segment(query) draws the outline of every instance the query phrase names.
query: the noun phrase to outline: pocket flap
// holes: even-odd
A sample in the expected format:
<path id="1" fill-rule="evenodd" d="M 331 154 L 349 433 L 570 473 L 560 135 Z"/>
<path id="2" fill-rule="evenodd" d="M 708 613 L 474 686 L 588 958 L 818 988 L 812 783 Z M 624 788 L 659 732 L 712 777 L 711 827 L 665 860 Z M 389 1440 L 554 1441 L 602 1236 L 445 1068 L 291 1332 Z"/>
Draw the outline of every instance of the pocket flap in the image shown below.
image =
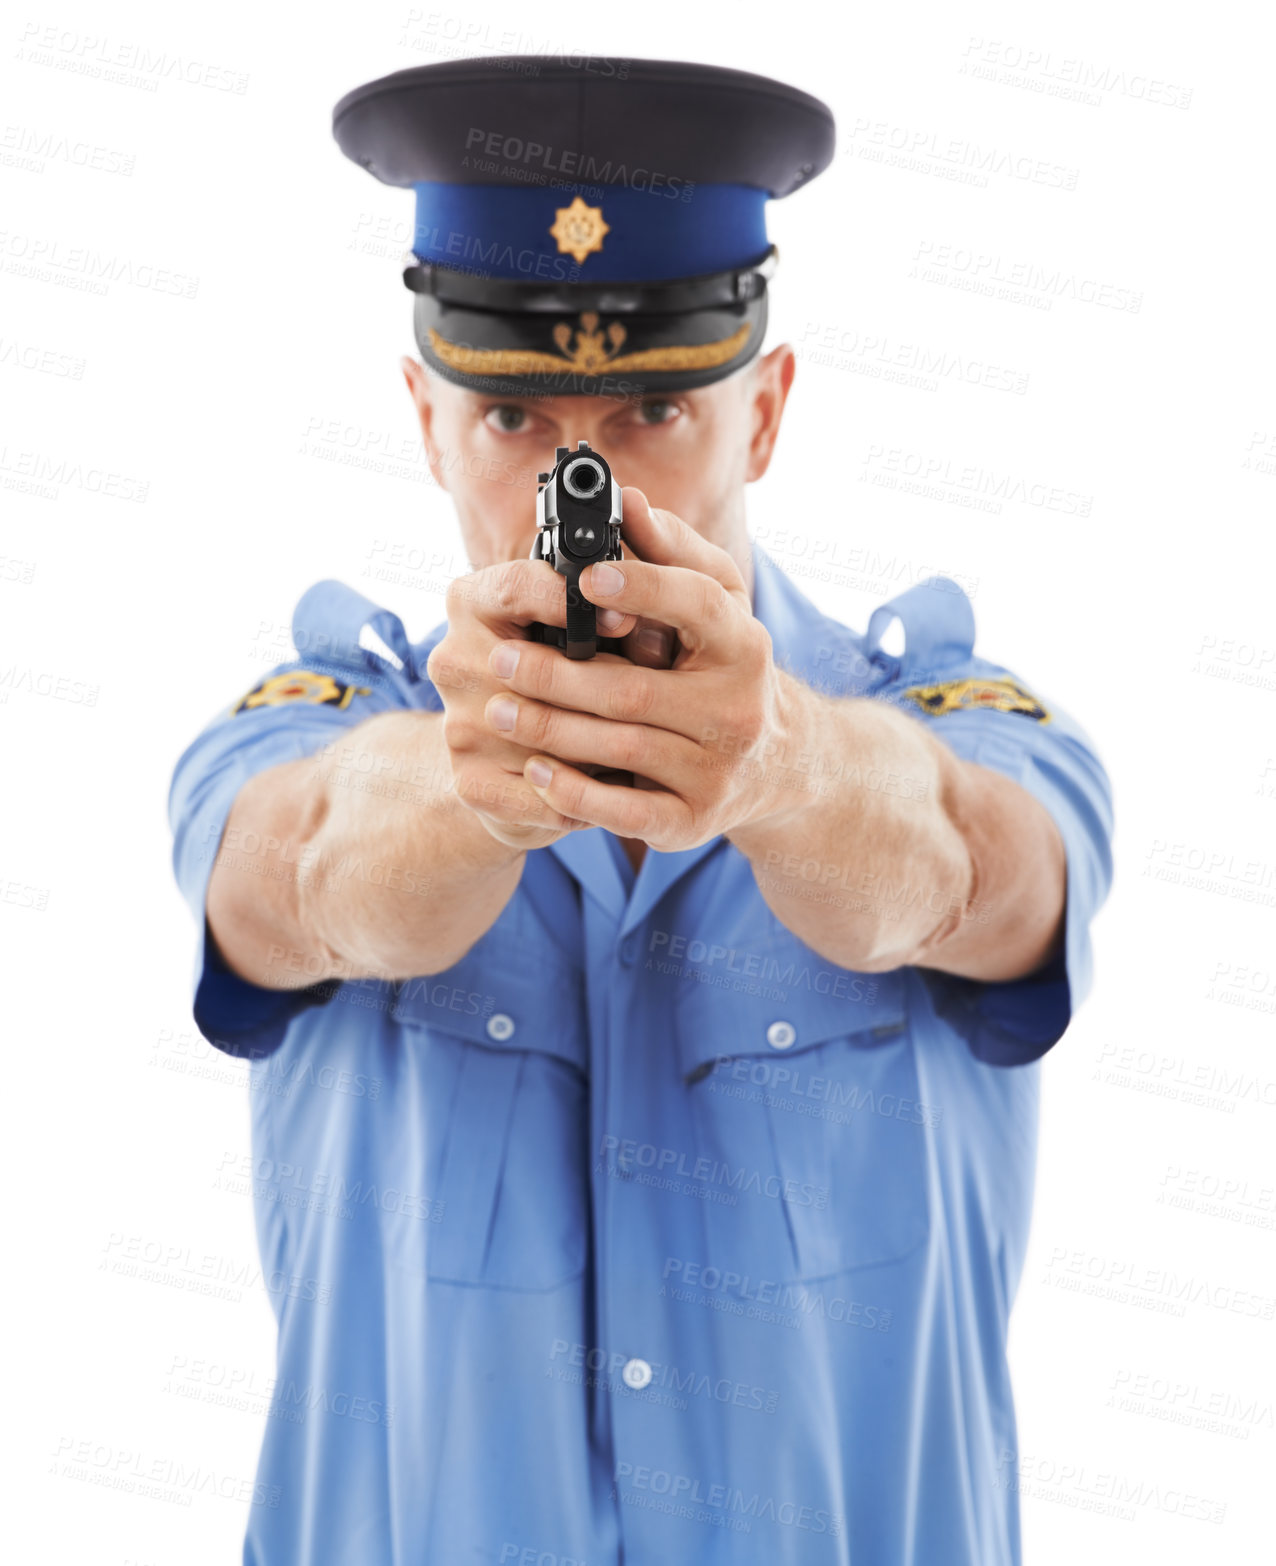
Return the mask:
<path id="1" fill-rule="evenodd" d="M 857 1035 L 859 1044 L 872 1045 L 898 1035 L 906 1027 L 905 969 L 881 974 L 863 974 L 828 962 L 794 935 L 773 938 L 750 958 L 752 972 L 683 978 L 675 1003 L 675 1021 L 683 1073 L 688 1080 L 697 1080 L 711 1070 L 716 1061 L 747 1055 L 790 1055 L 835 1037 Z"/>
<path id="2" fill-rule="evenodd" d="M 401 1023 L 435 1029 L 492 1049 L 551 1053 L 587 1075 L 588 1043 L 583 973 L 538 952 L 503 943 L 498 947 L 482 939 L 456 964 L 440 973 L 409 979 L 396 985 L 391 1015 Z"/>

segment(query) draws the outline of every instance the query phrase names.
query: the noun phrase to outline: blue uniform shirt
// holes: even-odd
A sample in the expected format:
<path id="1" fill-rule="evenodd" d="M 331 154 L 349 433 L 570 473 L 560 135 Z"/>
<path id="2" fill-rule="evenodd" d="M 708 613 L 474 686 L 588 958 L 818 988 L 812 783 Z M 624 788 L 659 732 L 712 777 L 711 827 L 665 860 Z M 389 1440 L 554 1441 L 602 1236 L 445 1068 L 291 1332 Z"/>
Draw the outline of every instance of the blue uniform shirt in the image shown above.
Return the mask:
<path id="1" fill-rule="evenodd" d="M 264 1274 L 277 1281 L 278 1373 L 258 1474 L 280 1505 L 252 1510 L 244 1554 L 252 1566 L 480 1566 L 848 1565 L 998 1566 L 1019 1560 L 1014 1414 L 1004 1344 L 1030 1223 L 1040 1056 L 1061 1036 L 1090 983 L 1089 925 L 1111 882 L 1108 780 L 1085 735 L 1049 698 L 973 654 L 974 616 L 956 584 L 936 577 L 876 611 L 864 637 L 821 614 L 756 543 L 754 605 L 782 666 L 827 693 L 895 701 L 960 755 L 1010 775 L 1046 805 L 1067 852 L 1066 944 L 1057 962 L 1027 980 L 986 985 L 912 968 L 864 976 L 821 959 L 767 909 L 748 860 L 722 837 L 681 853 L 648 852 L 636 876 L 614 836 L 585 828 L 526 856 L 519 887 L 489 931 L 447 972 L 397 984 L 350 982 L 285 993 L 263 991 L 232 976 L 203 937 L 205 890 L 235 793 L 254 772 L 325 748 L 340 774 L 343 732 L 379 710 L 442 707 L 424 664 L 445 628 L 410 646 L 398 619 L 337 582 L 313 587 L 298 604 L 293 639 L 305 651 L 241 710 L 216 717 L 179 760 L 170 797 L 177 877 L 201 929 L 193 1004 L 200 1031 L 226 1051 L 251 1057 L 254 1192 Z M 859 881 L 847 866 L 778 866 L 822 899 L 904 900 L 925 890 Z M 906 791 L 909 780 L 833 770 L 824 781 Z M 906 630 L 902 659 L 881 651 L 882 633 L 896 615 Z M 394 783 L 347 770 L 348 786 L 390 790 Z M 340 871 L 374 880 L 391 869 L 359 861 Z M 304 669 L 306 700 L 284 678 Z"/>

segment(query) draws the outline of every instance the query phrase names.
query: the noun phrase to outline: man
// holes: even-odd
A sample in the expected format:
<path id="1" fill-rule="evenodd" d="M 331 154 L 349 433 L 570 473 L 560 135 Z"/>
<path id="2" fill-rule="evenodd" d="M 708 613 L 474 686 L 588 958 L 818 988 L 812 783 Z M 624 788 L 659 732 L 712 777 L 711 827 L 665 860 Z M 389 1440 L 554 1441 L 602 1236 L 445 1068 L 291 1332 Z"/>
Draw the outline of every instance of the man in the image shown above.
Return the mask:
<path id="1" fill-rule="evenodd" d="M 327 1563 L 1000 1563 L 1018 1560 L 1014 1416 L 1004 1348 L 1031 1210 L 1039 1057 L 1060 1038 L 1090 982 L 1089 924 L 1111 880 L 1109 785 L 1084 733 L 1050 700 L 974 654 L 971 606 L 946 578 L 917 585 L 875 612 L 863 637 L 820 613 L 747 536 L 743 489 L 768 469 L 795 367 L 788 345 L 761 354 L 770 268 L 762 211 L 827 166 L 834 130 L 824 105 L 780 83 L 717 68 L 661 63 L 487 61 L 405 71 L 347 95 L 333 121 L 343 151 L 384 180 L 416 187 L 417 229 L 408 271 L 423 362 L 404 363 L 434 475 L 452 493 L 473 570 L 449 590 L 446 623 L 413 646 L 397 616 L 333 581 L 309 589 L 293 619 L 299 656 L 212 721 L 179 762 L 171 800 L 177 874 L 201 928 L 194 1014 L 210 1040 L 253 1061 L 253 1136 L 262 1263 L 279 1315 L 279 1380 L 259 1475 L 280 1504 L 253 1510 L 244 1559 L 260 1566 Z M 556 447 L 584 440 L 607 458 L 624 490 L 624 559 L 581 578 L 617 651 L 578 661 L 526 636 L 532 622 L 565 625 L 564 578 L 530 555 L 533 491 L 500 477 L 550 467 Z M 898 619 L 904 651 L 882 647 Z"/>

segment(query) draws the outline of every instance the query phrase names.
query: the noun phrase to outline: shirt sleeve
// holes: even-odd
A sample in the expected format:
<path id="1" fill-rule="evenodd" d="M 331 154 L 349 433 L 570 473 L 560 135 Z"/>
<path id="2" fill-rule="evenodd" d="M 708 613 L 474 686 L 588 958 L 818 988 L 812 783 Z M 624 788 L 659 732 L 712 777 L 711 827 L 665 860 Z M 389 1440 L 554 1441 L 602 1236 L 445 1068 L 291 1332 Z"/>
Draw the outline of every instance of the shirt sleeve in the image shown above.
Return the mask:
<path id="1" fill-rule="evenodd" d="M 1091 922 L 1108 895 L 1112 877 L 1113 804 L 1109 779 L 1091 741 L 1078 724 L 1053 701 L 1036 695 L 1005 668 L 974 658 L 926 682 L 901 678 L 884 695 L 903 710 L 922 720 L 956 755 L 1007 775 L 1041 802 L 1057 826 L 1067 856 L 1065 937 L 1059 955 L 1032 975 L 1008 982 L 982 982 L 929 969 L 919 969 L 939 1014 L 962 1034 L 976 1058 L 993 1065 L 1025 1064 L 1040 1057 L 1060 1039 L 1092 985 Z"/>
<path id="2" fill-rule="evenodd" d="M 193 993 L 193 1017 L 202 1035 L 227 1054 L 259 1059 L 277 1049 L 291 1020 L 309 1007 L 326 1004 L 340 986 L 332 981 L 289 991 L 261 988 L 235 975 L 225 963 L 207 926 L 206 898 L 213 867 L 222 853 L 243 857 L 246 867 L 266 865 L 258 844 L 223 845 L 226 824 L 235 797 L 247 779 L 268 768 L 316 754 L 346 731 L 378 713 L 398 708 L 439 706 L 428 683 L 411 690 L 412 655 L 397 619 L 368 605 L 384 635 L 398 644 L 398 670 L 385 657 L 355 649 L 353 659 L 307 656 L 277 667 L 241 699 L 215 716 L 179 758 L 172 780 L 168 807 L 173 839 L 173 865 L 178 885 L 196 921 L 197 935 Z M 312 637 L 297 644 L 315 645 Z"/>

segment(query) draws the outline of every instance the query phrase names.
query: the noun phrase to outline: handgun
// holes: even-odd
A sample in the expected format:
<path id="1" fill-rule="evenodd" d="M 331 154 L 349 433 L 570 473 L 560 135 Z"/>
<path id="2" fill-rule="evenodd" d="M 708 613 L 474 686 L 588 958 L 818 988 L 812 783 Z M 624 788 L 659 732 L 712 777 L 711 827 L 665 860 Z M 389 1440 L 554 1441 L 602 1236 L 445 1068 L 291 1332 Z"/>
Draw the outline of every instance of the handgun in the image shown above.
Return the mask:
<path id="1" fill-rule="evenodd" d="M 530 558 L 543 559 L 566 578 L 566 629 L 534 622 L 528 628 L 529 639 L 559 647 L 571 659 L 590 659 L 600 650 L 621 653 L 622 639 L 597 636 L 595 605 L 585 598 L 579 584 L 581 570 L 598 561 L 622 560 L 621 529 L 623 520 L 621 492 L 605 459 L 582 439 L 575 450 L 558 446 L 552 471 L 538 474 L 537 531 Z"/>

